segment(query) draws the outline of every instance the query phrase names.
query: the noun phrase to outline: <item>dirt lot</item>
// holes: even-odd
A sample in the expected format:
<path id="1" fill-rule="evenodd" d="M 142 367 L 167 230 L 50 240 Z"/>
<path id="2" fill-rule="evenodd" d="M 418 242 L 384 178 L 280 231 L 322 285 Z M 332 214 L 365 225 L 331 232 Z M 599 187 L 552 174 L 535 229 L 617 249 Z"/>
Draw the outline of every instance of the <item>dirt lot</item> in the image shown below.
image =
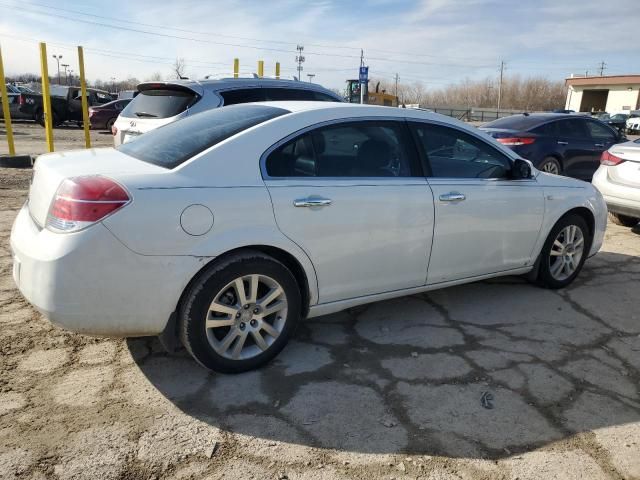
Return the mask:
<path id="1" fill-rule="evenodd" d="M 36 123 L 27 121 L 12 121 L 16 154 L 23 155 L 38 155 L 46 152 L 47 148 L 45 140 L 45 129 Z M 54 146 L 56 151 L 84 148 L 84 130 L 73 124 L 69 124 L 62 127 L 54 128 Z M 91 145 L 97 147 L 108 147 L 113 146 L 113 138 L 110 132 L 99 130 L 91 130 Z M 6 137 L 6 132 L 4 123 L 0 121 L 0 155 L 5 155 L 9 153 Z"/>
<path id="2" fill-rule="evenodd" d="M 542 479 L 603 479 L 640 478 L 640 305 L 640 232 L 610 225 L 603 251 L 588 262 L 581 276 L 569 290 L 544 291 L 515 278 L 484 282 L 386 302 L 305 322 L 277 361 L 262 370 L 236 376 L 209 374 L 184 354 L 166 355 L 155 339 L 109 340 L 70 334 L 50 325 L 21 298 L 11 280 L 10 225 L 24 199 L 30 171 L 0 170 L 0 302 L 0 478 L 121 479 L 199 478 L 220 479 Z"/>

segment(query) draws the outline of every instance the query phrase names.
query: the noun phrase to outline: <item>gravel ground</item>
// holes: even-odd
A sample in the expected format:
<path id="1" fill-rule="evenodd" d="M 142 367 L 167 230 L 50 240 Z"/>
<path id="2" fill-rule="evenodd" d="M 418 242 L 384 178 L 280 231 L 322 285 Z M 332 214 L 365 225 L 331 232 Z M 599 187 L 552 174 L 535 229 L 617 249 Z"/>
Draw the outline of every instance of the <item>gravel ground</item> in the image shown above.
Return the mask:
<path id="1" fill-rule="evenodd" d="M 122 340 L 100 339 L 67 333 L 49 324 L 20 297 L 11 280 L 10 225 L 24 199 L 31 172 L 0 169 L 0 438 L 0 478 L 39 479 L 301 479 L 593 479 L 640 478 L 640 305 L 637 292 L 640 279 L 640 226 L 633 230 L 610 225 L 602 253 L 587 262 L 585 270 L 571 288 L 561 291 L 542 290 L 513 277 L 478 283 L 385 302 L 303 322 L 294 340 L 268 368 L 232 377 L 208 373 L 183 353 L 167 355 L 154 338 Z"/>

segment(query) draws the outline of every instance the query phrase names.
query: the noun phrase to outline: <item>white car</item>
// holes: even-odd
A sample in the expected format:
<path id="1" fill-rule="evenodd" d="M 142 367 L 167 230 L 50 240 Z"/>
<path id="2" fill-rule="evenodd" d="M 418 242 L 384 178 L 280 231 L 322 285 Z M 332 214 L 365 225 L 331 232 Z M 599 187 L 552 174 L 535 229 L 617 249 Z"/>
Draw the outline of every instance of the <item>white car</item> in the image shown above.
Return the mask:
<path id="1" fill-rule="evenodd" d="M 217 371 L 236 372 L 252 369 L 270 360 L 283 348 L 300 318 L 323 315 L 371 302 L 504 275 L 526 274 L 548 288 L 563 288 L 576 278 L 585 260 L 601 248 L 608 214 L 602 196 L 589 183 L 536 171 L 529 162 L 481 132 L 454 119 L 419 110 L 325 102 L 276 102 L 237 105 L 201 113 L 152 131 L 120 147 L 48 154 L 37 159 L 28 201 L 18 215 L 11 233 L 15 281 L 25 297 L 53 322 L 74 331 L 107 336 L 159 335 L 164 344 L 177 337 L 200 364 Z"/>
<path id="2" fill-rule="evenodd" d="M 597 189 L 601 192 L 606 202 L 611 217 L 614 223 L 624 226 L 632 227 L 640 222 L 640 139 L 615 145 L 603 153 L 600 166 L 594 175 L 592 182 Z"/>
<path id="3" fill-rule="evenodd" d="M 627 119 L 626 124 L 626 128 L 627 132 L 632 134 L 640 132 L 640 113 L 636 114 L 633 114 Z"/>

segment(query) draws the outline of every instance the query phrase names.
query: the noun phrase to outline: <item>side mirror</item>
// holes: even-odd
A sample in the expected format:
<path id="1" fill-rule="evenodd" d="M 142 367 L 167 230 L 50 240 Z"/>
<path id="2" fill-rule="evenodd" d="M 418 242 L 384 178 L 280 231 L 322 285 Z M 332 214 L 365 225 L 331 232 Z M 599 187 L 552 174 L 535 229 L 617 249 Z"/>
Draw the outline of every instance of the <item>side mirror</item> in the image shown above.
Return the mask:
<path id="1" fill-rule="evenodd" d="M 512 174 L 513 178 L 518 180 L 523 179 L 528 179 L 532 177 L 532 170 L 531 165 L 528 161 L 521 159 L 516 159 L 513 164 L 512 170 Z"/>

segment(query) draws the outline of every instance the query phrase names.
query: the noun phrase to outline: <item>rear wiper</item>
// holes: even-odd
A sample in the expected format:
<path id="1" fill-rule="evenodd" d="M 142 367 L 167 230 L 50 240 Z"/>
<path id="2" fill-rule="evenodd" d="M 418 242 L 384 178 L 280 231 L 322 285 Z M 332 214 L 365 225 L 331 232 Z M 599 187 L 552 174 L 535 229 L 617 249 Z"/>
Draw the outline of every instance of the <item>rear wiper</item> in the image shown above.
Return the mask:
<path id="1" fill-rule="evenodd" d="M 151 113 L 145 112 L 135 112 L 135 114 L 139 117 L 157 117 L 157 115 Z"/>

